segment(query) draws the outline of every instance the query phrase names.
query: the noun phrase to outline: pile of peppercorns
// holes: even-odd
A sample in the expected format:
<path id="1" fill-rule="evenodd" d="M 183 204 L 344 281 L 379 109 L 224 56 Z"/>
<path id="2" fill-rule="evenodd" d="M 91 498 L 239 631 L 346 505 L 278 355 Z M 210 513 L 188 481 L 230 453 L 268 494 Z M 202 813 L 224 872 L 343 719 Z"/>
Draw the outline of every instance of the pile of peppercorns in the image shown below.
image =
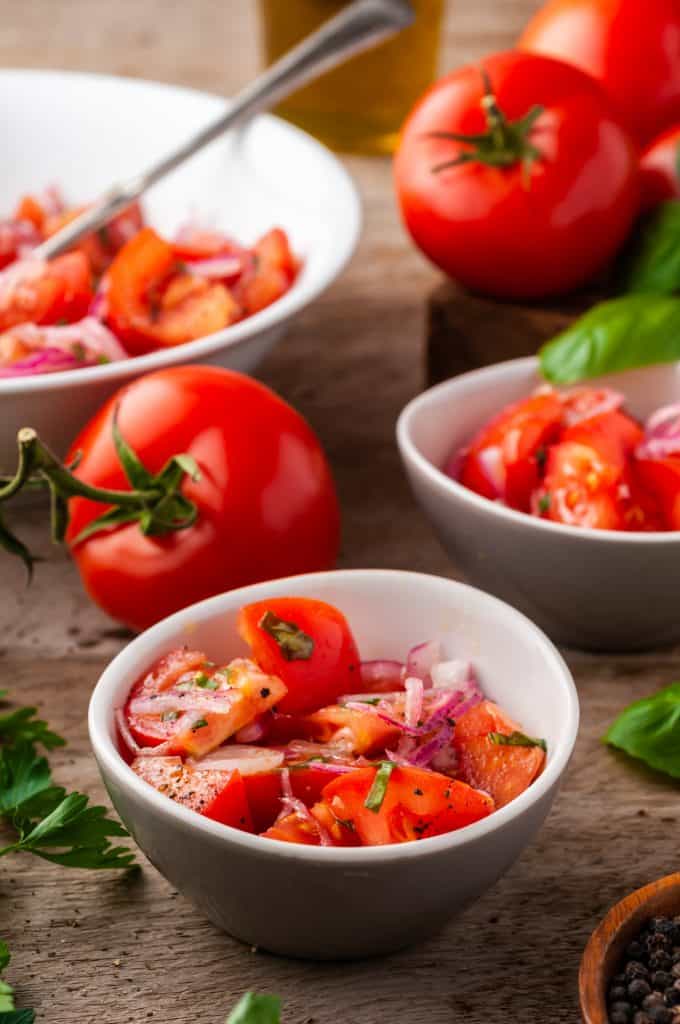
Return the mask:
<path id="1" fill-rule="evenodd" d="M 607 995 L 609 1024 L 680 1024 L 680 916 L 674 918 L 654 917 L 627 948 L 621 970 L 611 979 Z"/>

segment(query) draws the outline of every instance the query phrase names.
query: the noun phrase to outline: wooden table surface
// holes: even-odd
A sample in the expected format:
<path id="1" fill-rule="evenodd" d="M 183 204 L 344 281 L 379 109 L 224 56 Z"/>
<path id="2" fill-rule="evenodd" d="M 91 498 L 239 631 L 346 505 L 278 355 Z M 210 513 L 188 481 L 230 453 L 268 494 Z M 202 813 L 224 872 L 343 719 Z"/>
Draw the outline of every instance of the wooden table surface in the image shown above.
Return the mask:
<path id="1" fill-rule="evenodd" d="M 422 946 L 380 961 L 335 965 L 298 963 L 251 951 L 204 921 L 147 863 L 135 879 L 59 869 L 25 855 L 0 863 L 0 933 L 15 951 L 10 975 L 21 1005 L 36 1006 L 40 1019 L 55 1024 L 110 1024 L 142 1020 L 219 1022 L 247 987 L 281 994 L 288 1024 L 424 1024 L 576 1021 L 576 975 L 581 950 L 600 913 L 626 891 L 676 868 L 678 795 L 675 786 L 629 765 L 605 749 L 598 739 L 619 708 L 676 677 L 677 651 L 606 659 L 566 651 L 582 701 L 582 725 L 576 753 L 557 804 L 539 837 L 495 888 L 439 936 Z M 388 161 L 351 157 L 345 162 L 358 183 L 365 205 L 365 228 L 358 254 L 340 280 L 299 319 L 278 351 L 263 365 L 260 376 L 306 415 L 323 440 L 334 467 L 344 511 L 343 567 L 398 567 L 456 576 L 407 490 L 392 437 L 398 409 L 423 386 L 421 358 L 425 297 L 439 279 L 407 243 L 394 209 Z M 230 92 L 257 70 L 256 5 L 250 0 L 145 0 L 23 0 L 0 0 L 0 65 L 77 68 L 148 77 Z M 17 566 L 4 564 L 0 616 L 0 679 L 21 702 L 36 702 L 70 745 L 52 758 L 57 780 L 105 799 L 86 737 L 86 709 L 90 689 L 108 660 L 128 638 L 89 603 L 68 560 L 58 552 L 49 553 L 29 592 Z M 534 0 L 452 0 L 447 15 L 443 68 L 507 45 L 535 5 Z M 36 513 L 27 513 L 26 531 L 36 544 L 42 533 Z"/>

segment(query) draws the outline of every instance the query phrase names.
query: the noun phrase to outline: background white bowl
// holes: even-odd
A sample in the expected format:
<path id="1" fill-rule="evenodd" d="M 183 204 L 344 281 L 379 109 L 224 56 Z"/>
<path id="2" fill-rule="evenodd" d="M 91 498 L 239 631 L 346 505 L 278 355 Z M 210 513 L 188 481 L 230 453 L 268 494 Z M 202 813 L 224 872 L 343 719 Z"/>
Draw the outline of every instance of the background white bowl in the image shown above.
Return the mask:
<path id="1" fill-rule="evenodd" d="M 511 865 L 546 817 L 574 745 L 578 724 L 578 700 L 570 673 L 556 649 L 530 621 L 497 599 L 462 584 L 441 578 L 404 572 L 365 570 L 310 574 L 235 590 L 190 607 L 151 628 L 128 645 L 107 668 L 94 690 L 89 711 L 90 738 L 100 771 L 118 813 L 153 864 L 216 924 L 240 939 L 275 952 L 314 959 L 351 958 L 388 952 L 421 939 L 439 929 L 454 914 L 478 898 Z M 499 701 L 531 734 L 545 736 L 549 751 L 545 771 L 520 797 L 482 821 L 454 833 L 410 844 L 358 849 L 321 849 L 261 839 L 205 819 L 174 803 L 138 778 L 120 756 L 115 743 L 114 708 L 121 706 L 133 682 L 159 656 L 175 646 L 188 643 L 219 661 L 246 651 L 235 630 L 236 611 L 247 602 L 284 594 L 316 597 L 336 604 L 349 619 L 363 658 L 403 658 L 411 644 L 441 636 L 447 656 L 472 657 L 487 695 Z"/>
<path id="2" fill-rule="evenodd" d="M 509 403 L 529 395 L 539 382 L 536 358 L 526 358 L 503 363 L 456 377 L 424 392 L 405 407 L 397 426 L 397 439 L 411 485 L 446 550 L 471 581 L 523 610 L 557 642 L 591 650 L 634 650 L 651 648 L 680 640 L 680 533 L 625 533 L 576 528 L 538 519 L 485 499 L 445 475 L 441 469 L 451 453 L 467 444 L 482 425 Z M 613 375 L 593 382 L 623 391 L 628 411 L 643 419 L 659 406 L 680 400 L 680 363 Z"/>
<path id="3" fill-rule="evenodd" d="M 294 250 L 305 263 L 291 290 L 276 303 L 250 318 L 200 340 L 119 363 L 21 379 L 0 379 L 0 469 L 12 468 L 16 460 L 16 432 L 21 426 L 32 425 L 48 443 L 62 453 L 87 419 L 116 387 L 146 371 L 180 363 L 214 363 L 245 372 L 253 370 L 281 336 L 288 320 L 317 296 L 340 272 L 354 250 L 360 230 L 361 212 L 357 191 L 342 165 L 327 149 L 296 128 L 273 116 L 263 114 L 243 129 L 221 138 L 149 191 L 143 202 L 150 223 L 162 232 L 171 232 L 193 215 L 250 243 L 272 226 L 282 226 L 289 234 Z M 142 169 L 218 116 L 226 104 L 222 98 L 188 89 L 139 80 L 80 73 L 5 69 L 0 72 L 0 136 L 4 139 L 3 172 L 0 184 L 0 217 L 9 214 L 22 194 L 60 185 L 67 200 L 75 204 L 93 200 L 112 183 Z"/>

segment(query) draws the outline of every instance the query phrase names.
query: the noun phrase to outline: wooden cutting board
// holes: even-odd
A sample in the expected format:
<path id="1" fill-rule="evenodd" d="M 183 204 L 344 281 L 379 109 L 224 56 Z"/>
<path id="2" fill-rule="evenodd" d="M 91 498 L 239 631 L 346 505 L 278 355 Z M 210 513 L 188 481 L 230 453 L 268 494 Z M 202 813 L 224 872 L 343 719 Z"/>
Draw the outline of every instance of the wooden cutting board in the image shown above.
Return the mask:
<path id="1" fill-rule="evenodd" d="M 534 303 L 519 303 L 507 302 L 472 294 L 447 280 L 431 293 L 428 304 L 426 335 L 426 373 L 428 386 L 463 372 L 502 361 L 534 354 L 542 344 L 560 332 L 603 296 L 602 290 L 590 290 L 548 302 Z"/>

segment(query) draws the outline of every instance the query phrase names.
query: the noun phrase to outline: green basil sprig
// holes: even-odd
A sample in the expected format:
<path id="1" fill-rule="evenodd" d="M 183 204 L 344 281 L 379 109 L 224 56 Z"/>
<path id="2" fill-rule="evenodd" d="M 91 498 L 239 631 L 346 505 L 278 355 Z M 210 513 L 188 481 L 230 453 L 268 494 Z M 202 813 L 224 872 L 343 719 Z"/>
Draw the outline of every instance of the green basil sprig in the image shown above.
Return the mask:
<path id="1" fill-rule="evenodd" d="M 618 716 L 604 737 L 605 742 L 644 762 L 652 768 L 676 778 L 680 778 L 680 682 L 675 682 L 651 696 L 632 703 Z"/>
<path id="2" fill-rule="evenodd" d="M 539 354 L 541 372 L 546 379 L 556 384 L 567 384 L 629 369 L 660 363 L 674 362 L 680 358 L 680 298 L 649 294 L 634 294 L 597 304 L 562 333 L 542 347 Z"/>
<path id="3" fill-rule="evenodd" d="M 661 294 L 672 294 L 680 291 L 680 202 L 670 201 L 660 204 L 641 225 L 635 238 L 624 280 L 624 291 L 631 292 Z"/>

